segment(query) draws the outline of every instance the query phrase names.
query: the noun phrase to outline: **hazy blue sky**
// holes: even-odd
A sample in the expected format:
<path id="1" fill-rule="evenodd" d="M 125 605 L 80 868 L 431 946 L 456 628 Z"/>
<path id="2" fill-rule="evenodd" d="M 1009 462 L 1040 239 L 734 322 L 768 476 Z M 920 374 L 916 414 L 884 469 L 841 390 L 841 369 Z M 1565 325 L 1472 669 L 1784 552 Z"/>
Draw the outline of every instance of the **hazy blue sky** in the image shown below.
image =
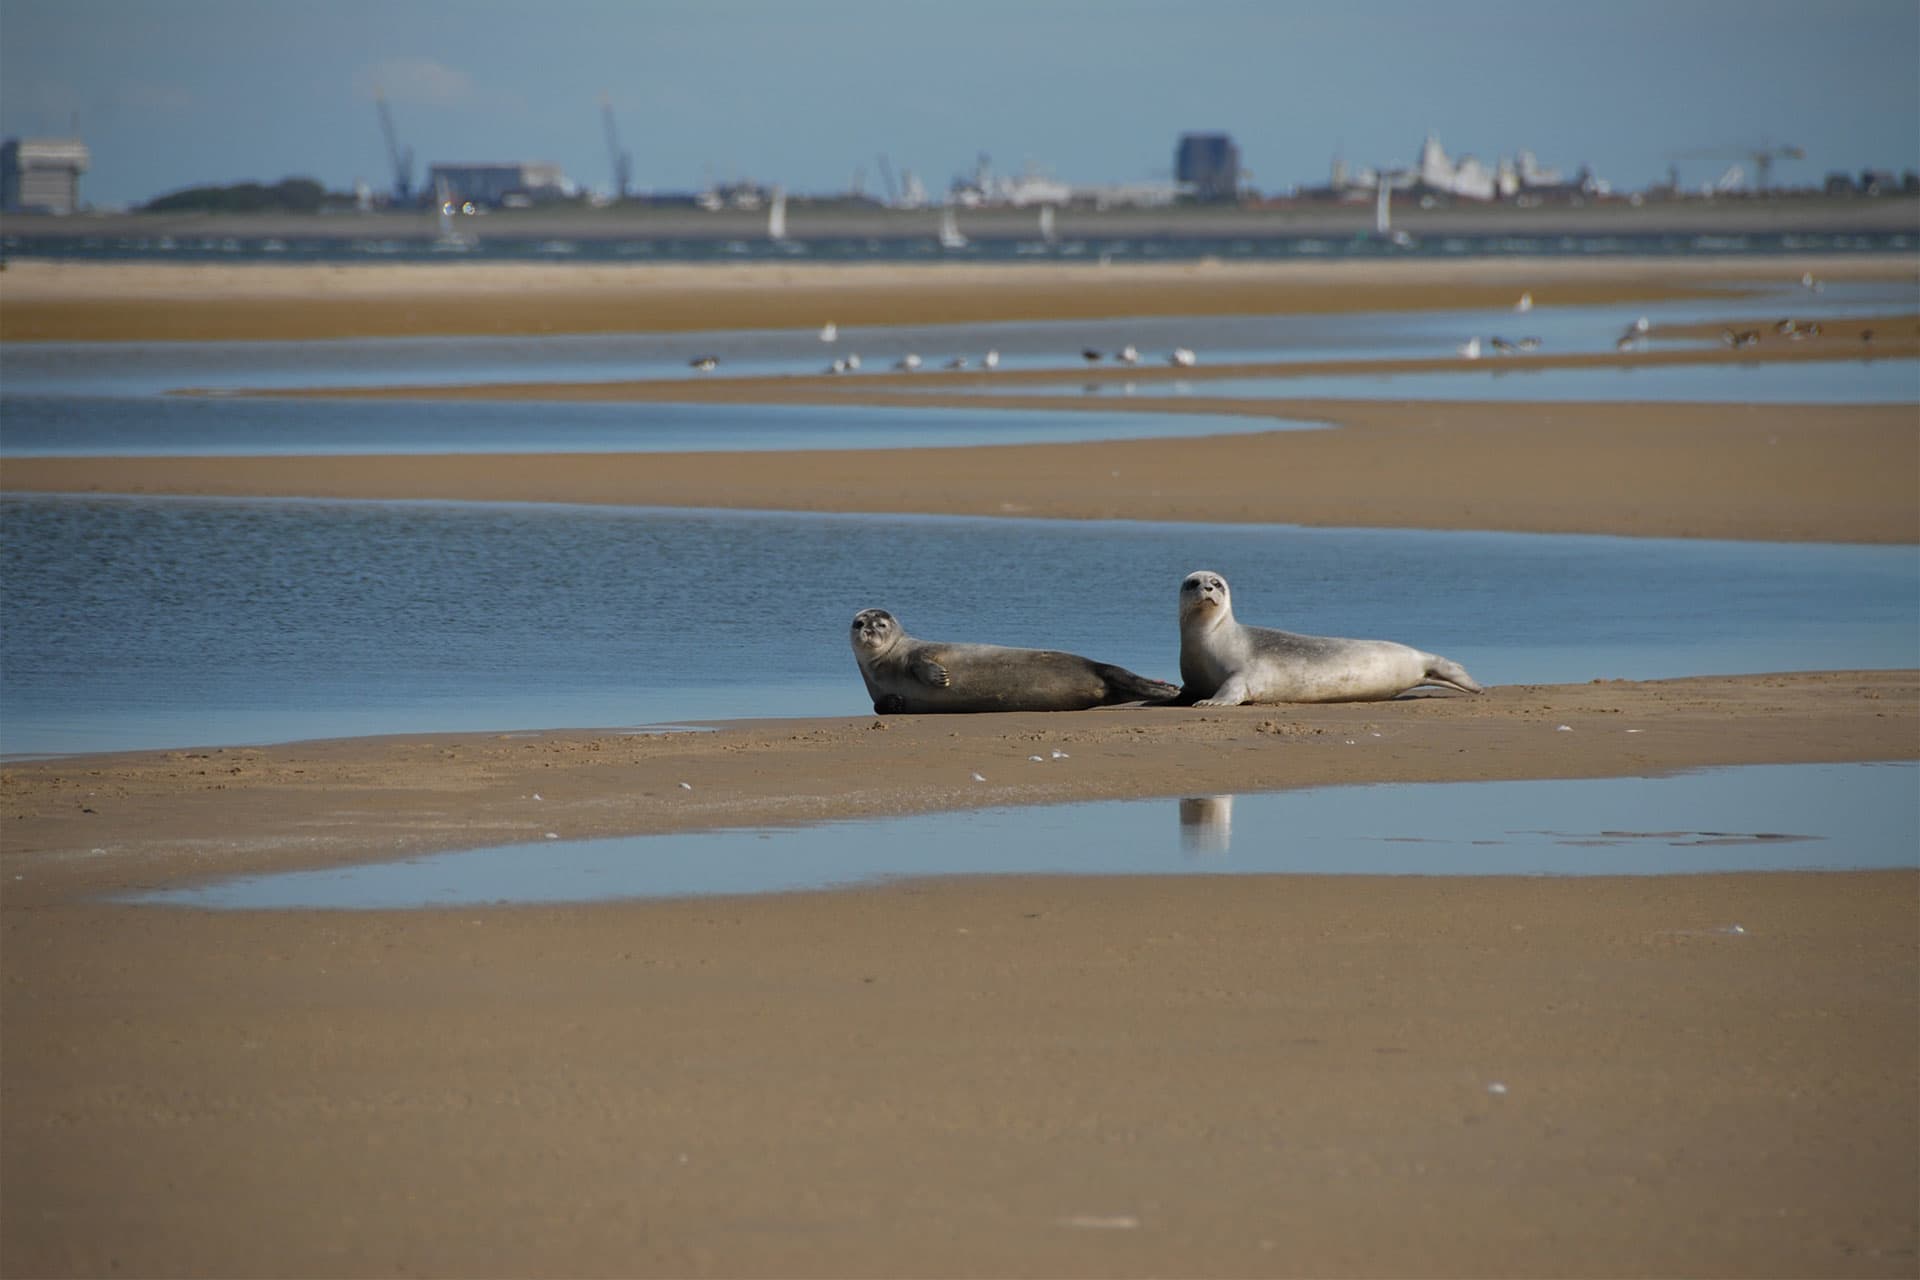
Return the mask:
<path id="1" fill-rule="evenodd" d="M 1801 145 L 1808 158 L 1776 167 L 1776 181 L 1814 181 L 1831 169 L 1920 167 L 1920 3 L 1898 0 L 764 0 L 0 0 L 0 135 L 82 134 L 94 154 L 82 197 L 98 205 L 136 203 L 184 186 L 303 175 L 337 189 L 392 182 L 372 95 L 382 85 L 421 176 L 430 162 L 548 160 L 588 187 L 612 185 L 597 99 L 609 95 L 639 190 L 691 190 L 712 178 L 748 177 L 805 191 L 846 189 L 858 168 L 878 191 L 877 152 L 939 192 L 983 150 L 1003 172 L 1032 161 L 1071 183 L 1168 179 L 1177 134 L 1198 129 L 1232 132 L 1259 187 L 1322 182 L 1337 146 L 1353 164 L 1406 165 L 1431 129 L 1449 150 L 1491 158 L 1525 148 L 1563 170 L 1587 163 L 1617 186 L 1645 186 L 1676 162 L 1689 185 L 1711 179 L 1754 146 Z"/>

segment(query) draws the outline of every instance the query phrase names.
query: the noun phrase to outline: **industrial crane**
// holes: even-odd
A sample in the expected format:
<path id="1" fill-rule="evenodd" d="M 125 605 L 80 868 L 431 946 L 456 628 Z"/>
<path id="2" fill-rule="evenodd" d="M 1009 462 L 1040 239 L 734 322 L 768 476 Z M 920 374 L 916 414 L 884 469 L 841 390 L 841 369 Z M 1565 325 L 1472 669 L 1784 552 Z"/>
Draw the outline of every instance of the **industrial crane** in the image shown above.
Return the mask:
<path id="1" fill-rule="evenodd" d="M 626 200 L 629 190 L 631 162 L 631 154 L 620 148 L 613 114 L 608 96 L 603 93 L 600 97 L 606 140 L 612 164 L 614 183 L 614 200 Z"/>
<path id="2" fill-rule="evenodd" d="M 1756 149 L 1751 156 L 1756 172 L 1756 190 L 1763 193 L 1769 189 L 1772 165 L 1775 158 L 1794 159 L 1802 159 L 1806 156 L 1804 150 L 1797 146 L 1788 145 L 1779 147 L 1768 147 Z"/>
<path id="3" fill-rule="evenodd" d="M 1698 148 L 1674 153 L 1668 157 L 1671 163 L 1687 160 L 1724 160 L 1736 157 L 1751 164 L 1754 171 L 1754 192 L 1763 193 L 1769 189 L 1773 163 L 1780 159 L 1804 159 L 1805 149 L 1794 145 L 1758 145 L 1747 143 Z M 1739 176 L 1736 168 L 1727 175 L 1736 184 Z"/>
<path id="4" fill-rule="evenodd" d="M 405 207 L 412 203 L 413 151 L 409 148 L 402 148 L 398 142 L 390 111 L 383 92 L 376 86 L 375 100 L 394 175 L 394 203 Z"/>

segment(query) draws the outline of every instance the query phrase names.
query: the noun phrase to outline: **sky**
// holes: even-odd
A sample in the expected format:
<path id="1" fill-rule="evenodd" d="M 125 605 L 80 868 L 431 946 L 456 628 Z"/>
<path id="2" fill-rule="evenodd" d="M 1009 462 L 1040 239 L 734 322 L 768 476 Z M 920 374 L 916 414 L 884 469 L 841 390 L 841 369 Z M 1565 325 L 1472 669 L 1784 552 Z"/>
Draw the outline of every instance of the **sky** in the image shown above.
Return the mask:
<path id="1" fill-rule="evenodd" d="M 419 181 L 431 163 L 554 162 L 583 187 L 607 190 L 614 180 L 599 102 L 609 102 L 639 191 L 694 191 L 713 181 L 752 180 L 798 192 L 882 191 L 879 156 L 939 194 L 984 151 L 998 173 L 1036 169 L 1076 185 L 1168 181 L 1181 132 L 1230 132 L 1255 186 L 1268 191 L 1324 182 L 1336 151 L 1353 166 L 1408 166 L 1429 131 L 1451 152 L 1490 160 L 1526 149 L 1569 174 L 1584 164 L 1622 190 L 1662 181 L 1672 164 L 1689 187 L 1710 181 L 1757 149 L 1800 146 L 1807 158 L 1776 162 L 1775 183 L 1814 183 L 1833 170 L 1920 168 L 1920 3 L 1909 0 L 805 0 L 0 0 L 0 137 L 81 136 L 93 154 L 81 197 L 96 207 L 130 206 L 188 186 L 311 177 L 336 190 L 391 187 L 393 173 L 374 103 L 383 90 Z"/>

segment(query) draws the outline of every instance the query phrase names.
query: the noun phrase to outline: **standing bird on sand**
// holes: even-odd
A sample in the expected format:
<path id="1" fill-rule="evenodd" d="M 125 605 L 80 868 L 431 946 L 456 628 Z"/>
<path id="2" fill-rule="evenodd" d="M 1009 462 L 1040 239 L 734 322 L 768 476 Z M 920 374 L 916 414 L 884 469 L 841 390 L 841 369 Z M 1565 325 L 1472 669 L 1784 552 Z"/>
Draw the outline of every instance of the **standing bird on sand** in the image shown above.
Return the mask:
<path id="1" fill-rule="evenodd" d="M 1122 347 L 1116 358 L 1127 365 L 1136 365 L 1140 359 L 1139 352 L 1133 344 L 1129 343 Z"/>
<path id="2" fill-rule="evenodd" d="M 1169 357 L 1169 363 L 1177 367 L 1194 367 L 1197 362 L 1197 357 L 1193 350 L 1182 347 L 1174 348 Z"/>
<path id="3" fill-rule="evenodd" d="M 819 341 L 826 343 L 831 343 L 837 340 L 838 333 L 836 324 L 828 321 L 819 332 Z"/>

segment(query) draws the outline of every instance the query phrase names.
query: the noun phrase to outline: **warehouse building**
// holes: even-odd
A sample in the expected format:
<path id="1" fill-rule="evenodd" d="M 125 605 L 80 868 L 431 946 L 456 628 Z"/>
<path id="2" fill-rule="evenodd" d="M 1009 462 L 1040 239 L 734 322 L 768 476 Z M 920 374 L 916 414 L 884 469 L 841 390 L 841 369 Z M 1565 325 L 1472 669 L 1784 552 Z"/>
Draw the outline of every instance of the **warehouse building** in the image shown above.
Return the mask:
<path id="1" fill-rule="evenodd" d="M 523 199 L 534 200 L 572 195 L 573 189 L 559 165 L 536 163 L 511 163 L 507 164 L 438 164 L 430 167 L 428 188 L 457 203 L 471 203 L 478 206 L 497 207 Z"/>
<path id="2" fill-rule="evenodd" d="M 85 144 L 76 139 L 9 139 L 0 145 L 0 209 L 13 213 L 28 212 L 67 215 L 79 209 L 79 176 L 89 168 L 90 154 Z"/>

